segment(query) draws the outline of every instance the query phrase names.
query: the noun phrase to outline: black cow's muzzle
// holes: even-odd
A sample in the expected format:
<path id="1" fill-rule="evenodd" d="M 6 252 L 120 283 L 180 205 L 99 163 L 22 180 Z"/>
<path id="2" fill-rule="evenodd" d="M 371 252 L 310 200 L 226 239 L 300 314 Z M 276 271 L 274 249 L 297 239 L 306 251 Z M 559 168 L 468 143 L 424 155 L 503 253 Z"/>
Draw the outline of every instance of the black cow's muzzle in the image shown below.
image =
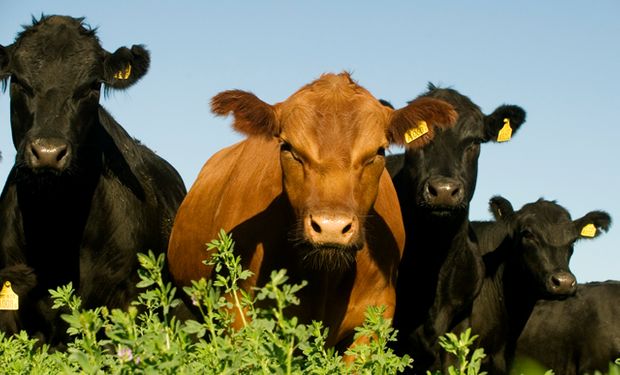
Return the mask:
<path id="1" fill-rule="evenodd" d="M 46 170 L 51 170 L 59 172 L 64 171 L 69 165 L 71 154 L 71 149 L 68 143 L 58 138 L 37 138 L 25 144 L 24 157 L 27 166 L 35 171 Z"/>

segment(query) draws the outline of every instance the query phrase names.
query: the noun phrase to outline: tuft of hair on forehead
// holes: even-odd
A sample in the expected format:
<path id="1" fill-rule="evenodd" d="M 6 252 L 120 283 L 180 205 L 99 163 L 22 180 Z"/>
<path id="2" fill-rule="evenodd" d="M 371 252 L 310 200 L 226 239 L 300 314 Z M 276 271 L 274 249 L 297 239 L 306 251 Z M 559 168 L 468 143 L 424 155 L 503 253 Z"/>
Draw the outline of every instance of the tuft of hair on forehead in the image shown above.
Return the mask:
<path id="1" fill-rule="evenodd" d="M 327 104 L 343 100 L 349 100 L 359 95 L 373 97 L 366 89 L 359 85 L 356 81 L 352 79 L 350 73 L 346 71 L 338 74 L 332 73 L 323 73 L 319 78 L 297 90 L 292 96 L 316 96 L 323 99 Z"/>
<path id="2" fill-rule="evenodd" d="M 38 20 L 32 15 L 31 25 L 22 25 L 23 30 L 17 34 L 16 41 L 32 34 L 47 26 L 58 26 L 63 25 L 75 27 L 80 33 L 85 36 L 97 38 L 96 34 L 97 28 L 93 28 L 86 22 L 84 17 L 74 18 L 69 16 L 53 15 L 46 15 L 42 14 Z"/>

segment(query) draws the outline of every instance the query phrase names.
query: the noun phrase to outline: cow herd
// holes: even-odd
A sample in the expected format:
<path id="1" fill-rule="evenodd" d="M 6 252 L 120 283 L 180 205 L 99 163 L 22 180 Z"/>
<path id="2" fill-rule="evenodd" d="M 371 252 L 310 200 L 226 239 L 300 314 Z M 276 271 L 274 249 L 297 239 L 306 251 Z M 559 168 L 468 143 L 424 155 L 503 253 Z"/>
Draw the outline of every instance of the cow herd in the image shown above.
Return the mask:
<path id="1" fill-rule="evenodd" d="M 49 344 L 61 346 L 70 339 L 58 311 L 53 309 L 48 290 L 72 282 L 87 308 L 103 305 L 125 309 L 137 294 L 137 252 L 167 253 L 167 275 L 176 286 L 187 286 L 195 279 L 213 277 L 214 269 L 204 265 L 205 245 L 222 229 L 233 234 L 244 267 L 254 274 L 241 285 L 249 293 L 266 282 L 272 270 L 286 268 L 292 282 L 309 282 L 299 293 L 301 303 L 288 311 L 304 322 L 321 319 L 329 329 L 327 345 L 343 350 L 354 344 L 353 335 L 369 305 L 385 305 L 385 318 L 392 318 L 399 335 L 393 350 L 414 357 L 413 373 L 446 369 L 453 361 L 441 352 L 437 339 L 445 333 L 471 327 L 488 355 L 482 367 L 492 374 L 506 374 L 516 357 L 527 356 L 564 375 L 606 370 L 608 362 L 620 356 L 620 282 L 578 284 L 568 266 L 575 241 L 607 232 L 611 221 L 607 213 L 595 210 L 575 220 L 557 203 L 541 199 L 515 210 L 507 199 L 497 196 L 490 199 L 493 222 L 469 221 L 469 205 L 474 193 L 481 143 L 507 141 L 525 124 L 525 111 L 516 105 L 502 105 L 486 116 L 469 98 L 452 89 L 429 86 L 428 91 L 398 110 L 374 96 L 344 73 L 323 75 L 278 104 L 268 104 L 249 92 L 231 89 L 213 97 L 210 109 L 218 116 L 232 115 L 234 129 L 248 137 L 218 152 L 207 161 L 188 193 L 176 169 L 132 137 L 99 104 L 101 90 L 126 90 L 149 71 L 150 54 L 143 46 L 121 47 L 112 53 L 102 48 L 94 31 L 79 19 L 63 16 L 43 16 L 19 33 L 13 44 L 0 47 L 0 80 L 9 87 L 12 137 L 18 155 L 0 197 L 0 281 L 5 292 L 9 287 L 19 296 L 19 308 L 0 298 L 0 330 L 10 334 L 23 330 Z M 404 146 L 404 154 L 386 156 L 386 149 L 392 144 Z M 235 325 L 241 325 L 243 311 L 233 311 Z"/>

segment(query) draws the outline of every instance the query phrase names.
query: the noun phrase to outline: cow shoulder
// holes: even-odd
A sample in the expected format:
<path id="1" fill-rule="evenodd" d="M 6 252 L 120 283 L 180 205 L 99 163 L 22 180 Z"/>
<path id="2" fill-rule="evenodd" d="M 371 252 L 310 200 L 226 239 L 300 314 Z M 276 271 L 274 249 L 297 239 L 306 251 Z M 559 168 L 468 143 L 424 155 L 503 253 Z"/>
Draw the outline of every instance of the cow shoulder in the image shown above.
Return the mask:
<path id="1" fill-rule="evenodd" d="M 275 138 L 251 137 L 243 141 L 218 152 L 206 162 L 179 209 L 171 236 L 168 254 L 171 270 L 176 280 L 185 281 L 204 277 L 206 269 L 197 266 L 206 257 L 205 244 L 217 237 L 218 232 L 222 229 L 228 232 L 266 210 L 273 201 L 282 193 L 281 170 L 279 166 L 279 144 Z"/>

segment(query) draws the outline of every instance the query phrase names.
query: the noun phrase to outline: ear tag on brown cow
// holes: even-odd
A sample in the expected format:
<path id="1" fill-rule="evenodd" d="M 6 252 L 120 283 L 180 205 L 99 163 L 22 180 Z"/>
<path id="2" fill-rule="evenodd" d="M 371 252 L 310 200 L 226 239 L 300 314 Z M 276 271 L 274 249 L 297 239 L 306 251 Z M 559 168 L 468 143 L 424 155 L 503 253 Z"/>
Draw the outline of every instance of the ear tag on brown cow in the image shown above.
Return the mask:
<path id="1" fill-rule="evenodd" d="M 510 140 L 512 135 L 512 129 L 510 125 L 510 119 L 506 118 L 503 120 L 504 124 L 503 126 L 500 130 L 497 137 L 497 142 L 504 142 Z"/>
<path id="2" fill-rule="evenodd" d="M 428 126 L 426 122 L 422 120 L 422 121 L 418 122 L 417 127 L 408 130 L 405 134 L 405 141 L 406 143 L 410 143 L 414 140 L 420 137 L 429 132 Z"/>
<path id="3" fill-rule="evenodd" d="M 0 291 L 0 310 L 18 310 L 18 296 L 12 289 L 10 281 L 5 281 L 4 285 Z"/>
<path id="4" fill-rule="evenodd" d="M 584 226 L 581 231 L 580 234 L 582 237 L 594 237 L 596 234 L 597 228 L 591 223 Z"/>
<path id="5" fill-rule="evenodd" d="M 128 64 L 126 68 L 118 71 L 114 74 L 114 78 L 118 80 L 125 80 L 129 78 L 131 74 L 131 68 L 132 70 L 131 64 Z"/>

